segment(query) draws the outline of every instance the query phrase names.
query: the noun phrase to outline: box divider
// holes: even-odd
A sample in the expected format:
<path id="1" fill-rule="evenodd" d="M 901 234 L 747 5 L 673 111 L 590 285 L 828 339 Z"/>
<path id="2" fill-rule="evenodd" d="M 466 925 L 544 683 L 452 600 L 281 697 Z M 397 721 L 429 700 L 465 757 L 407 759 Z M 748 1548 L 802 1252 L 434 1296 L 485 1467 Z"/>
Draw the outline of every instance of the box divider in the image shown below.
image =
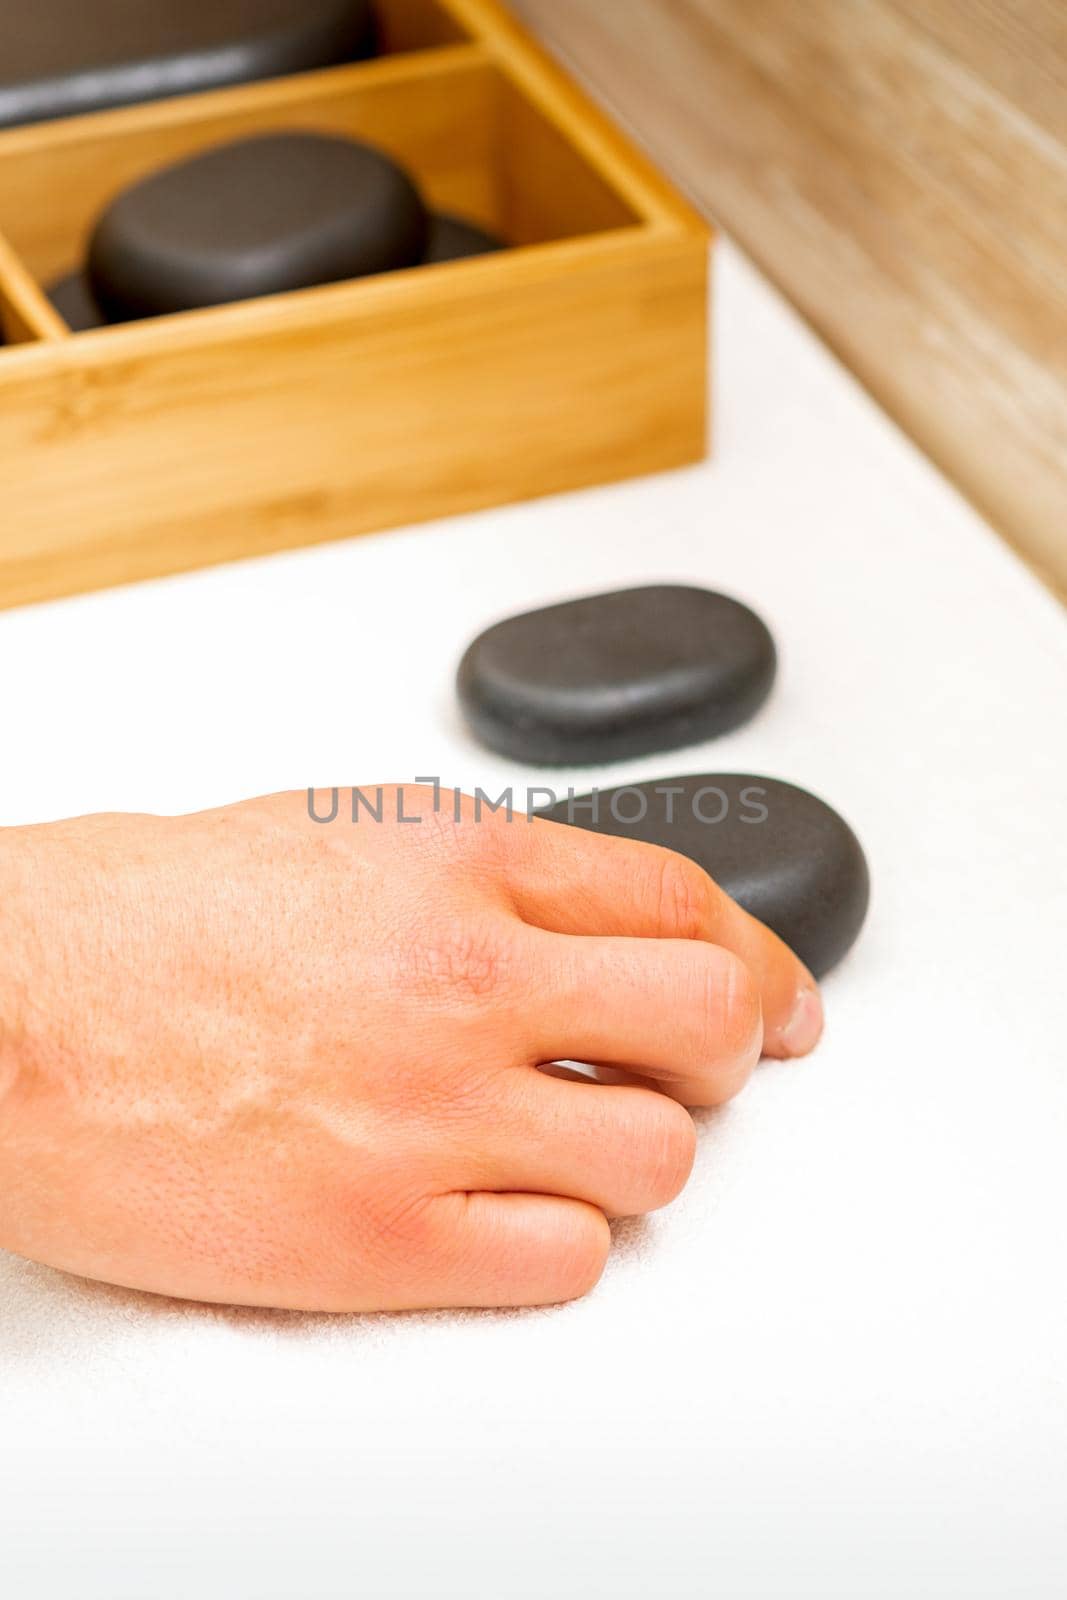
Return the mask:
<path id="1" fill-rule="evenodd" d="M 62 341 L 71 337 L 70 330 L 4 236 L 0 233 L 0 318 L 5 338 L 14 343 Z"/>
<path id="2" fill-rule="evenodd" d="M 0 130 L 0 161 L 17 161 L 20 156 L 106 138 L 122 139 L 128 136 L 236 115 L 250 109 L 283 113 L 289 105 L 301 103 L 317 91 L 343 97 L 349 90 L 446 76 L 492 63 L 491 53 L 479 41 L 339 65 L 273 79 L 19 127 Z"/>

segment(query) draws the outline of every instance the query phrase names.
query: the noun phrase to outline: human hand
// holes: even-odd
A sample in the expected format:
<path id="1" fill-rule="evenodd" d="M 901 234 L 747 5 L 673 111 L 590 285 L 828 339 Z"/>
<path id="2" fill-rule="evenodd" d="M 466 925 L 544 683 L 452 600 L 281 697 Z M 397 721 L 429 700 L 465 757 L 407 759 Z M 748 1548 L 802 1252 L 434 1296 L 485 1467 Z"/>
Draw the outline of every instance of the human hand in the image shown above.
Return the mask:
<path id="1" fill-rule="evenodd" d="M 305 793 L 279 795 L 189 817 L 105 816 L 0 832 L 0 1245 L 56 1267 L 119 1284 L 201 1300 L 338 1311 L 553 1303 L 583 1294 L 599 1279 L 610 1243 L 607 1217 L 655 1210 L 677 1196 L 692 1167 L 696 1131 L 685 1106 L 720 1104 L 740 1089 L 761 1054 L 805 1054 L 822 1029 L 815 981 L 778 939 L 727 899 L 697 867 L 673 853 L 544 821 L 435 809 L 433 789 L 403 788 L 403 808 L 418 824 L 396 821 L 396 789 L 384 790 L 384 820 L 312 822 Z M 537 1070 L 537 1064 L 569 1059 L 627 1067 L 646 1084 L 580 1085 Z"/>

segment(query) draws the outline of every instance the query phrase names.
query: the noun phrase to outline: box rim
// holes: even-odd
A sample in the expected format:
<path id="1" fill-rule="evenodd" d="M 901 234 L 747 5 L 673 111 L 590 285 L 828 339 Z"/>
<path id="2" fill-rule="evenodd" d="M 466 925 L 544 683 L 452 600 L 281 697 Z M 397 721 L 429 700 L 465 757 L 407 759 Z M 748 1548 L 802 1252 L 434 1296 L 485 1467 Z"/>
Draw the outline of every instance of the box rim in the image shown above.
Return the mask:
<path id="1" fill-rule="evenodd" d="M 305 331 L 339 322 L 372 322 L 379 314 L 408 311 L 415 316 L 426 302 L 431 274 L 435 300 L 462 303 L 491 289 L 506 293 L 574 271 L 595 270 L 615 256 L 653 257 L 667 247 L 693 248 L 698 241 L 683 231 L 638 223 L 589 235 L 524 245 L 501 253 L 309 288 L 230 304 L 11 345 L 0 356 L 0 387 L 30 373 L 104 367 L 151 358 L 167 358 L 221 344 L 260 340 L 266 335 Z"/>

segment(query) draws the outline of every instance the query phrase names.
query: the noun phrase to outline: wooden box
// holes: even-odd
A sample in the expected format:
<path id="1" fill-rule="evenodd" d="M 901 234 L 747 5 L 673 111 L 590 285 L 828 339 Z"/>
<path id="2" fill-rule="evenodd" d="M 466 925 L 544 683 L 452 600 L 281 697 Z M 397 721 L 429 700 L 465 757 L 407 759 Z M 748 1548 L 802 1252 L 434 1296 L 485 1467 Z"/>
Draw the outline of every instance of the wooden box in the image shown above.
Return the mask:
<path id="1" fill-rule="evenodd" d="M 15 604 L 668 468 L 705 453 L 707 226 L 527 37 L 497 0 L 379 0 L 385 54 L 369 62 L 0 132 L 0 521 L 0 605 Z M 92 223 L 113 194 L 164 163 L 251 131 L 295 128 L 355 135 L 388 150 L 413 173 L 431 204 L 494 228 L 516 247 L 503 253 L 72 335 L 40 287 L 83 260 Z"/>

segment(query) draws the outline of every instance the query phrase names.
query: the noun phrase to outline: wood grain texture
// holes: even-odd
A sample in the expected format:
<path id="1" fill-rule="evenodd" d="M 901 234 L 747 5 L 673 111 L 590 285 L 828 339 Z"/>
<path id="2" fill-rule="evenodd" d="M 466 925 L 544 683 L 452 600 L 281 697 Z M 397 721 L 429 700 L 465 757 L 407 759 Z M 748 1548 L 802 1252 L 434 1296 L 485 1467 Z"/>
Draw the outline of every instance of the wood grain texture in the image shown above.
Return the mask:
<path id="1" fill-rule="evenodd" d="M 894 8 L 937 42 L 957 65 L 999 96 L 1026 120 L 1039 126 L 1061 144 L 1067 144 L 1067 9 L 1061 0 L 894 0 Z"/>
<path id="2" fill-rule="evenodd" d="M 7 481 L 0 541 L 0 602 L 10 605 L 324 539 L 329 539 L 682 465 L 704 453 L 706 251 L 666 235 L 635 242 L 623 231 L 466 264 L 462 272 L 446 268 L 403 274 L 219 311 L 171 319 L 167 341 L 147 326 L 85 335 L 45 352 L 27 346 L 0 359 L 0 412 L 4 456 L 19 468 Z"/>
<path id="3" fill-rule="evenodd" d="M 1057 0 L 699 0 L 512 0 L 513 9 L 538 30 L 710 215 L 728 228 L 901 424 L 1054 585 L 1067 590 L 1067 12 Z"/>
<path id="4" fill-rule="evenodd" d="M 0 304 L 20 345 L 0 351 L 0 469 L 5 487 L 0 526 L 0 604 L 11 605 L 664 469 L 699 459 L 706 451 L 708 227 L 491 0 L 435 0 L 466 44 L 0 134 L 0 216 L 12 248 L 0 252 Z M 254 128 L 325 127 L 371 139 L 404 160 L 434 204 L 459 209 L 528 248 L 72 336 L 32 282 L 76 261 L 96 211 L 118 187 L 173 156 Z"/>

